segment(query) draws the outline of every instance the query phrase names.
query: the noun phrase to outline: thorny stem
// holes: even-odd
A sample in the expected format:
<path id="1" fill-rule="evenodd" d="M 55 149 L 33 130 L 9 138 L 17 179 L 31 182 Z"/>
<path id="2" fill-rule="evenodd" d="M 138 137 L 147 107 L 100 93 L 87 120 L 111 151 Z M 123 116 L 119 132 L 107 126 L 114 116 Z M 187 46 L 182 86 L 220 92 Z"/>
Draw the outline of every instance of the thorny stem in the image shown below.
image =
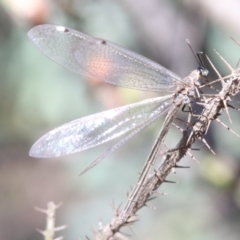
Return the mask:
<path id="1" fill-rule="evenodd" d="M 177 164 L 186 154 L 189 149 L 190 149 L 192 144 L 198 139 L 202 139 L 204 136 L 212 120 L 217 119 L 220 113 L 231 100 L 231 97 L 239 93 L 240 89 L 240 69 L 237 69 L 230 74 L 225 80 L 222 85 L 222 89 L 218 94 L 206 97 L 207 96 L 202 97 L 201 101 L 203 108 L 201 115 L 196 119 L 193 125 L 187 125 L 186 129 L 183 131 L 183 135 L 176 147 L 167 151 L 159 167 L 155 171 L 155 172 L 148 177 L 138 196 L 135 200 L 132 208 L 131 213 L 128 218 L 124 222 L 120 217 L 120 212 L 118 209 L 115 214 L 115 215 L 109 224 L 100 228 L 96 233 L 94 238 L 95 240 L 120 239 L 125 239 L 127 238 L 118 231 L 125 226 L 132 225 L 137 219 L 136 212 L 143 207 L 164 181 L 166 177 Z"/>
<path id="2" fill-rule="evenodd" d="M 176 116 L 177 112 L 180 107 L 184 102 L 189 101 L 189 95 L 194 96 L 192 91 L 194 90 L 194 93 L 197 89 L 194 83 L 199 83 L 200 75 L 201 77 L 199 70 L 194 70 L 185 78 L 181 81 L 191 84 L 185 86 L 185 88 L 180 90 L 175 94 L 172 108 L 169 111 L 163 123 L 162 127 L 158 136 L 155 142 L 148 158 L 144 166 L 136 186 L 135 186 L 130 195 L 126 205 L 124 207 L 120 215 L 120 222 L 124 222 L 132 215 L 132 211 L 134 207 L 136 201 L 141 193 L 142 189 L 146 187 L 145 186 L 146 180 L 158 156 L 160 147 L 165 140 L 165 138 L 170 128 L 171 124 Z"/>
<path id="3" fill-rule="evenodd" d="M 55 232 L 62 230 L 66 228 L 66 225 L 65 225 L 58 227 L 55 226 L 55 219 L 56 209 L 60 207 L 61 205 L 61 203 L 57 205 L 53 202 L 49 202 L 47 206 L 47 209 L 42 209 L 38 207 L 35 207 L 35 210 L 42 213 L 46 214 L 47 218 L 46 219 L 46 229 L 44 230 L 37 229 L 38 232 L 40 233 L 44 236 L 44 240 L 60 240 L 64 238 L 62 237 L 55 238 Z"/>

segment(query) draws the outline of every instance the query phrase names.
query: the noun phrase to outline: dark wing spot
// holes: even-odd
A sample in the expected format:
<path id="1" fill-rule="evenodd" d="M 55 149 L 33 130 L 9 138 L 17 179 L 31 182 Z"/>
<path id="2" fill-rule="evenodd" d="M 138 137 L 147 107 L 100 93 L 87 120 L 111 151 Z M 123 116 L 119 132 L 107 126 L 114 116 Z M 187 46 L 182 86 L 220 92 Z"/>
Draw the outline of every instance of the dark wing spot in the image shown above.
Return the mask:
<path id="1" fill-rule="evenodd" d="M 97 44 L 107 45 L 107 41 L 99 38 L 96 38 L 97 42 L 96 40 Z"/>
<path id="2" fill-rule="evenodd" d="M 69 29 L 65 28 L 64 31 L 65 32 L 69 32 Z"/>

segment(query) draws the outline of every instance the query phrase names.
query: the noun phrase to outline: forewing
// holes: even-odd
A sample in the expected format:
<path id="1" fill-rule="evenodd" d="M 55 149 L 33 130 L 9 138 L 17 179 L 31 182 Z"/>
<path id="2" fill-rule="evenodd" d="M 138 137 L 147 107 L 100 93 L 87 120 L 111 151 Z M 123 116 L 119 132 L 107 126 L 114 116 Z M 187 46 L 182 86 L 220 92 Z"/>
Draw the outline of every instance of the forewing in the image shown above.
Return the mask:
<path id="1" fill-rule="evenodd" d="M 37 26 L 31 29 L 28 34 L 29 37 L 40 50 L 51 59 L 70 70 L 86 77 L 124 87 L 132 88 L 141 90 L 156 91 L 164 93 L 172 93 L 176 90 L 180 77 L 162 66 L 142 56 L 131 51 L 125 49 L 109 41 L 101 40 L 87 35 L 72 29 L 60 26 L 50 25 L 46 24 Z"/>
<path id="2" fill-rule="evenodd" d="M 81 151 L 98 145 L 118 137 L 149 121 L 150 119 L 158 117 L 162 115 L 168 110 L 172 103 L 172 96 L 164 96 L 166 97 L 161 97 L 149 99 L 136 103 L 113 109 L 88 116 L 67 123 L 51 131 L 39 139 L 32 147 L 30 151 L 30 156 L 44 158 L 61 156 Z"/>

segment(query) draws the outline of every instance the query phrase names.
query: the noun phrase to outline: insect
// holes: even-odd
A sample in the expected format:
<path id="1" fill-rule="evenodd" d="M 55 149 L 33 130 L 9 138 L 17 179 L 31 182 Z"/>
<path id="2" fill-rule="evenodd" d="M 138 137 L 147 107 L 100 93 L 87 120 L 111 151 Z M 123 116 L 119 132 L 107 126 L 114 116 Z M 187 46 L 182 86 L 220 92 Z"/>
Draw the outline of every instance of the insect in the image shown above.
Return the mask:
<path id="1" fill-rule="evenodd" d="M 160 147 L 164 141 L 168 131 L 169 131 L 170 126 L 174 119 L 180 106 L 184 104 L 189 103 L 189 97 L 195 97 L 195 90 L 199 95 L 197 88 L 199 84 L 199 78 L 201 77 L 206 78 L 208 74 L 208 70 L 204 69 L 205 68 L 201 68 L 191 72 L 188 76 L 182 80 L 187 84 L 184 89 L 180 90 L 174 94 L 174 99 L 165 119 L 161 129 L 157 138 L 148 157 L 142 170 L 137 184 L 133 189 L 129 195 L 128 200 L 121 213 L 120 216 L 121 221 L 126 221 L 131 214 L 133 208 L 136 202 L 135 201 L 141 192 L 144 187 L 149 173 L 157 158 L 159 151 Z"/>
<path id="2" fill-rule="evenodd" d="M 83 172 L 94 166 L 109 154 L 133 136 L 168 112 L 173 112 L 162 133 L 164 136 L 179 106 L 185 103 L 189 102 L 189 96 L 195 96 L 196 87 L 199 85 L 199 78 L 207 76 L 208 72 L 205 68 L 201 67 L 194 71 L 187 77 L 182 79 L 174 73 L 160 65 L 138 54 L 123 48 L 109 41 L 98 39 L 72 29 L 60 26 L 46 24 L 34 27 L 29 31 L 28 35 L 32 42 L 47 56 L 54 61 L 68 69 L 78 74 L 119 86 L 148 91 L 156 91 L 166 96 L 156 97 L 84 117 L 67 123 L 49 132 L 40 138 L 32 147 L 29 152 L 30 156 L 41 158 L 57 157 L 82 151 L 93 147 L 121 136 L 123 137 L 118 143 L 111 147 L 103 154 L 87 167 Z"/>

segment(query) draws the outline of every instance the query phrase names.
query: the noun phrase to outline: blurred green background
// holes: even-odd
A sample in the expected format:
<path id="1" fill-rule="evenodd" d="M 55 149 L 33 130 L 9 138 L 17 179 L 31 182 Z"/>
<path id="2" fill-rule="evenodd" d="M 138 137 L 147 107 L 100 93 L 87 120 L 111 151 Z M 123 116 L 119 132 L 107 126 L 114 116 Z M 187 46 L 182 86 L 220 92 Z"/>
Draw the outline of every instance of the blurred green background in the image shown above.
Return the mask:
<path id="1" fill-rule="evenodd" d="M 117 205 L 126 201 L 127 193 L 136 181 L 160 127 L 160 121 L 141 132 L 91 171 L 81 177 L 77 176 L 83 168 L 114 143 L 109 143 L 84 152 L 65 157 L 53 159 L 36 159 L 28 157 L 28 152 L 32 144 L 46 132 L 68 121 L 104 110 L 156 96 L 157 94 L 118 88 L 107 84 L 87 81 L 52 62 L 36 49 L 27 37 L 28 30 L 35 25 L 49 23 L 67 26 L 94 36 L 110 40 L 152 59 L 183 77 L 198 66 L 185 42 L 186 38 L 190 39 L 194 49 L 206 52 L 222 74 L 226 75 L 230 72 L 215 55 L 212 49 L 216 48 L 234 68 L 240 56 L 240 47 L 230 40 L 229 35 L 240 41 L 240 1 L 236 0 L 211 1 L 203 0 L 188 1 L 150 0 L 146 1 L 126 0 L 0 0 L 0 190 L 0 240 L 19 240 L 42 239 L 41 235 L 35 231 L 36 228 L 45 229 L 45 216 L 35 211 L 34 206 L 45 208 L 48 201 L 63 202 L 62 206 L 57 212 L 57 225 L 67 224 L 68 228 L 57 235 L 62 235 L 67 239 L 83 239 L 85 235 L 92 237 L 92 229 L 96 229 L 100 220 L 106 225 L 113 217 L 112 201 Z M 160 239 L 208 240 L 222 239 L 235 240 L 240 238 L 240 158 L 239 139 L 221 126 L 214 122 L 205 138 L 218 155 L 214 157 L 200 142 L 195 145 L 202 150 L 192 154 L 201 162 L 198 164 L 187 157 L 183 160 L 183 165 L 191 165 L 191 170 L 179 170 L 168 179 L 178 181 L 177 185 L 164 184 L 160 191 L 169 192 L 169 196 L 160 196 L 148 204 L 157 209 L 145 208 L 140 213 L 140 221 L 133 226 L 134 233 L 131 239 L 145 240 Z M 239 133 L 239 113 L 231 111 L 232 126 L 223 113 L 222 121 Z M 170 144 L 179 138 L 180 134 L 173 128 L 168 139 Z M 125 228 L 123 232 L 132 232 Z"/>

